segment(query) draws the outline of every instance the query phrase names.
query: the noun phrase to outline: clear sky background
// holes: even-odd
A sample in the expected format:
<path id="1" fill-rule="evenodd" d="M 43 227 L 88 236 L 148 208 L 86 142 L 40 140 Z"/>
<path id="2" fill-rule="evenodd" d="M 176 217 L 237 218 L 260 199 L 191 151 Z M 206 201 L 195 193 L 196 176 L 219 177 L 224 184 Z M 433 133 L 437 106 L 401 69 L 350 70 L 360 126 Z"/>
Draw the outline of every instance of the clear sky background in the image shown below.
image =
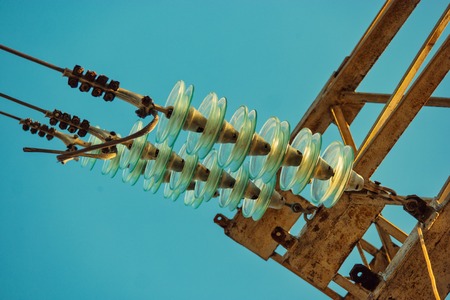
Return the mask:
<path id="1" fill-rule="evenodd" d="M 133 187 L 121 182 L 120 175 L 113 179 L 101 175 L 101 162 L 90 172 L 75 162 L 62 166 L 51 155 L 22 153 L 23 146 L 63 149 L 63 144 L 56 140 L 49 142 L 22 131 L 17 121 L 1 116 L 0 125 L 2 164 L 0 187 L 0 299 L 279 299 L 326 299 L 325 295 L 273 261 L 264 261 L 223 234 L 223 230 L 212 222 L 216 213 L 233 214 L 219 208 L 215 199 L 195 210 L 184 206 L 181 199 L 174 203 L 162 197 L 162 190 L 155 195 L 142 190 L 142 179 Z M 228 99 L 227 119 L 242 104 L 258 111 L 258 130 L 270 116 L 275 116 L 295 126 L 333 72 L 350 53 L 382 6 L 382 1 L 131 1 L 20 1 L 0 0 L 0 43 L 63 67 L 71 68 L 77 64 L 120 81 L 123 88 L 151 96 L 163 105 L 173 85 L 180 79 L 196 87 L 193 104 L 196 108 L 211 90 Z M 372 178 L 395 189 L 400 194 L 415 194 L 432 197 L 438 193 L 449 174 L 449 137 L 450 121 L 448 109 L 424 108 Z M 126 134 L 136 119 L 133 107 L 119 100 L 109 103 L 69 87 L 59 73 L 0 51 L 0 91 L 50 110 L 56 108 L 87 119 L 104 128 Z M 365 92 L 391 93 L 448 3 L 444 0 L 422 2 L 358 89 Z M 365 107 L 351 128 L 357 144 L 361 143 L 383 106 L 372 104 Z M 384 215 L 408 233 L 415 223 L 401 208 L 385 210 Z M 24 118 L 29 117 L 47 123 L 43 115 L 0 99 L 0 109 Z M 448 75 L 433 95 L 450 97 L 450 81 Z M 324 149 L 331 141 L 340 139 L 335 128 L 331 127 L 324 136 Z M 347 275 L 353 264 L 360 262 L 354 252 L 349 262 L 344 263 L 340 273 Z M 379 246 L 373 230 L 369 230 L 367 239 Z M 446 29 L 432 54 L 450 32 Z M 295 234 L 302 227 L 300 223 L 291 231 Z"/>

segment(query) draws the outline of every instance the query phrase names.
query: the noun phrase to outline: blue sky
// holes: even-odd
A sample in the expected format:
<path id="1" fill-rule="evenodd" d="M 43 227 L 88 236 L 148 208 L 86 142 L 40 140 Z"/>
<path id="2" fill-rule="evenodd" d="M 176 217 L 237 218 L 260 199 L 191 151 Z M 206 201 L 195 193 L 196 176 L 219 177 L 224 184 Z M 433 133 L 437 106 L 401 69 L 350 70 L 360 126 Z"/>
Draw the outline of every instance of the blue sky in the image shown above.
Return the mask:
<path id="1" fill-rule="evenodd" d="M 326 299 L 323 294 L 273 261 L 266 262 L 228 238 L 212 221 L 216 213 L 232 214 L 219 208 L 214 199 L 195 210 L 162 197 L 162 190 L 155 195 L 141 190 L 142 180 L 132 187 L 122 182 L 118 175 L 114 180 L 102 175 L 100 162 L 92 172 L 82 168 L 78 163 L 58 164 L 52 155 L 22 153 L 23 146 L 62 149 L 62 144 L 57 141 L 48 142 L 22 131 L 15 120 L 0 117 L 3 156 L 0 189 L 0 299 L 7 299 L 224 299 L 264 299 L 283 296 L 304 299 Z M 175 82 L 180 79 L 195 86 L 193 105 L 197 107 L 211 90 L 228 99 L 227 120 L 241 104 L 258 111 L 258 130 L 270 116 L 275 116 L 295 126 L 333 72 L 353 49 L 382 5 L 383 1 L 261 1 L 194 1 L 189 3 L 181 1 L 95 1 L 17 1 L 1 0 L 0 5 L 0 39 L 3 44 L 63 67 L 71 68 L 77 64 L 120 81 L 123 88 L 151 96 L 162 105 Z M 436 195 L 449 174 L 448 109 L 424 108 L 372 178 L 395 189 L 400 194 Z M 61 74 L 0 51 L 0 92 L 25 100 L 49 110 L 56 108 L 87 119 L 103 128 L 126 134 L 136 119 L 133 107 L 119 100 L 109 103 L 69 88 Z M 447 4 L 447 0 L 421 2 L 404 27 L 357 90 L 366 92 L 391 93 Z M 365 107 L 351 128 L 358 146 L 383 107 L 373 104 Z M 0 109 L 23 118 L 29 117 L 45 123 L 43 116 L 38 113 L 2 100 Z M 408 233 L 415 222 L 398 209 L 387 209 L 384 214 Z M 450 97 L 450 81 L 448 75 L 433 95 Z M 324 136 L 324 147 L 334 140 L 340 139 L 335 128 L 331 127 Z M 343 264 L 343 276 L 358 261 L 352 253 L 354 261 Z M 446 29 L 433 52 L 450 32 Z M 301 223 L 292 230 L 298 232 Z M 370 229 L 368 239 L 374 238 Z"/>

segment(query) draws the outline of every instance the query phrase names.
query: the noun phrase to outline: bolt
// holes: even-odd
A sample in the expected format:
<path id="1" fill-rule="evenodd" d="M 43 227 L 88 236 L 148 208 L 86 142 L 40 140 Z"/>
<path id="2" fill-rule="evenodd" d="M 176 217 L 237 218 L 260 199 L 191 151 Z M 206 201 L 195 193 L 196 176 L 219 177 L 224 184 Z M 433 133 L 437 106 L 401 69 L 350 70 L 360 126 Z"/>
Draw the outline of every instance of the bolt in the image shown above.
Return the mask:
<path id="1" fill-rule="evenodd" d="M 95 80 L 96 76 L 97 75 L 95 71 L 92 71 L 88 70 L 85 75 L 84 78 L 89 81 L 92 82 Z"/>
<path id="2" fill-rule="evenodd" d="M 405 207 L 409 212 L 413 212 L 417 210 L 418 208 L 418 202 L 414 200 L 409 200 L 411 201 L 406 202 Z"/>
<path id="3" fill-rule="evenodd" d="M 103 75 L 99 75 L 95 81 L 99 84 L 103 86 L 106 86 L 107 81 L 108 83 L 109 78 L 107 76 Z"/>
<path id="4" fill-rule="evenodd" d="M 69 126 L 67 130 L 68 130 L 68 132 L 73 134 L 74 133 L 77 131 L 77 127 L 70 125 L 72 126 Z"/>
<path id="5" fill-rule="evenodd" d="M 49 124 L 53 126 L 57 125 L 58 121 L 56 118 L 50 118 L 49 123 Z"/>
<path id="6" fill-rule="evenodd" d="M 78 135 L 81 137 L 82 137 L 86 136 L 87 132 L 87 130 L 81 129 L 78 131 Z"/>
<path id="7" fill-rule="evenodd" d="M 78 116 L 73 116 L 71 122 L 72 124 L 76 126 L 77 125 L 79 125 L 81 120 L 80 119 Z"/>
<path id="8" fill-rule="evenodd" d="M 59 124 L 59 128 L 63 130 L 65 130 L 68 126 L 68 124 L 64 122 L 60 122 Z"/>
<path id="9" fill-rule="evenodd" d="M 84 68 L 78 65 L 75 65 L 72 72 L 75 76 L 81 76 L 83 74 Z"/>
<path id="10" fill-rule="evenodd" d="M 149 106 L 152 104 L 153 104 L 153 100 L 148 96 L 144 96 L 141 100 L 141 102 L 143 105 L 148 107 Z"/>
<path id="11" fill-rule="evenodd" d="M 101 96 L 103 94 L 103 90 L 99 88 L 94 88 L 91 94 L 92 96 L 97 97 Z"/>
<path id="12" fill-rule="evenodd" d="M 68 80 L 68 85 L 72 88 L 77 88 L 78 86 L 79 80 L 73 77 L 69 77 Z"/>
<path id="13" fill-rule="evenodd" d="M 88 130 L 90 126 L 89 121 L 85 120 L 83 120 L 80 125 L 80 129 L 81 128 L 85 130 Z"/>
<path id="14" fill-rule="evenodd" d="M 108 88 L 113 89 L 111 90 L 117 91 L 120 85 L 120 82 L 119 81 L 111 80 L 109 84 L 108 83 Z"/>
<path id="15" fill-rule="evenodd" d="M 115 96 L 115 94 L 111 92 L 106 92 L 103 98 L 105 101 L 110 102 L 114 100 Z"/>
<path id="16" fill-rule="evenodd" d="M 87 83 L 86 84 L 85 82 L 81 84 L 79 88 L 80 91 L 83 92 L 87 92 L 91 89 L 91 85 Z"/>

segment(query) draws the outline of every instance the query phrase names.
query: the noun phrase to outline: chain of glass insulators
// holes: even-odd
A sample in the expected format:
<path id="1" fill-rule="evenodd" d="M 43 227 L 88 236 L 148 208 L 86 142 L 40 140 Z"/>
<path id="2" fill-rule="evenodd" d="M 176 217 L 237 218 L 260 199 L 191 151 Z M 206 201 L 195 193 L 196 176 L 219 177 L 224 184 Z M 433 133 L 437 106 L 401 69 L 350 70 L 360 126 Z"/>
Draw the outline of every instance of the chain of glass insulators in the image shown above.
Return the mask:
<path id="1" fill-rule="evenodd" d="M 354 158 L 352 149 L 339 142 L 332 143 L 320 158 L 321 138 L 320 134 L 312 134 L 309 129 L 302 129 L 289 146 L 290 131 L 288 121 L 281 122 L 274 117 L 268 119 L 259 132 L 255 134 L 256 120 L 256 112 L 241 106 L 234 114 L 229 122 L 224 120 L 227 102 L 225 98 L 218 99 L 216 93 L 209 93 L 197 110 L 192 107 L 193 86 L 186 88 L 183 81 L 178 81 L 166 101 L 166 107 L 171 109 L 171 116 L 161 116 L 156 132 L 156 145 L 147 142 L 147 135 L 141 136 L 128 145 L 118 145 L 116 157 L 104 162 L 101 173 L 113 176 L 122 168 L 122 180 L 133 185 L 137 182 L 140 176 L 144 176 L 144 190 L 155 192 L 165 183 L 164 196 L 176 200 L 184 192 L 184 203 L 195 208 L 214 197 L 219 196 L 219 205 L 233 210 L 237 208 L 243 198 L 242 209 L 243 216 L 259 220 L 269 207 L 278 209 L 284 206 L 284 200 L 275 189 L 277 171 L 282 168 L 280 176 L 280 188 L 299 194 L 312 179 L 312 204 L 330 207 L 335 204 L 344 190 L 360 190 L 363 185 L 363 179 L 351 170 Z M 172 149 L 182 129 L 189 131 L 186 142 L 177 155 Z M 83 166 L 92 169 L 97 159 L 84 157 L 81 162 Z M 137 121 L 129 134 L 139 131 L 143 126 L 142 121 Z M 92 145 L 103 143 L 97 137 L 91 136 L 89 141 Z M 212 149 L 216 143 L 220 144 L 218 150 Z M 247 156 L 251 156 L 249 162 L 244 162 Z"/>

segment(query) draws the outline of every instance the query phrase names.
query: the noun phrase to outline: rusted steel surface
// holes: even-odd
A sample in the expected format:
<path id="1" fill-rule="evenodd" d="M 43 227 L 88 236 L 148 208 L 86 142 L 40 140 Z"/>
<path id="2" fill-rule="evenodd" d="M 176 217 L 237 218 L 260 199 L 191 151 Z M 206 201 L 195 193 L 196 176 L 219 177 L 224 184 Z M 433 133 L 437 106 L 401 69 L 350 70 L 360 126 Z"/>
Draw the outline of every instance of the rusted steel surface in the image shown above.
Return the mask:
<path id="1" fill-rule="evenodd" d="M 249 218 L 244 218 L 240 212 L 235 215 L 233 219 L 228 220 L 223 226 L 225 234 L 227 235 L 238 243 L 244 246 L 265 260 L 269 259 L 278 245 L 271 236 L 274 229 L 279 226 L 289 231 L 301 215 L 298 213 L 293 213 L 291 209 L 287 206 L 280 210 L 268 209 L 261 220 L 256 222 Z M 287 203 L 296 202 L 301 203 L 303 207 L 307 207 L 310 202 L 299 196 L 295 196 L 291 193 L 284 192 L 280 192 L 286 199 Z"/>
<path id="2" fill-rule="evenodd" d="M 362 81 L 373 65 L 386 48 L 395 35 L 415 8 L 419 0 L 394 0 L 392 1 L 387 1 L 386 5 L 382 8 L 360 41 L 356 46 L 351 54 L 343 63 L 339 69 L 328 82 L 293 131 L 294 136 L 301 128 L 308 127 L 313 131 L 323 133 L 333 120 L 329 108 L 333 105 L 344 103 L 340 97 L 341 93 L 348 91 L 354 91 Z M 344 114 L 348 123 L 350 124 L 354 119 L 349 117 L 344 109 Z"/>
<path id="3" fill-rule="evenodd" d="M 387 103 L 390 98 L 391 98 L 391 94 L 370 93 L 360 92 L 346 92 L 341 95 L 341 99 L 346 103 L 364 104 L 365 103 L 376 103 L 383 104 Z M 430 97 L 425 106 L 440 107 L 450 107 L 450 98 L 442 97 Z"/>
<path id="4" fill-rule="evenodd" d="M 300 277 L 302 277 L 305 281 L 314 286 L 321 291 L 326 295 L 332 299 L 335 300 L 342 299 L 342 297 L 337 293 L 328 287 L 324 288 L 320 288 L 317 286 L 313 284 L 315 283 L 308 281 L 308 279 L 307 278 L 303 278 L 301 274 L 297 272 L 297 270 L 290 265 L 289 264 L 282 256 L 276 253 L 271 257 L 271 258 L 278 263 L 284 267 Z"/>
<path id="5" fill-rule="evenodd" d="M 362 236 L 373 220 L 381 212 L 382 207 L 355 205 L 351 203 L 351 194 L 344 194 L 338 204 L 329 210 L 323 209 L 319 211 L 313 221 L 308 224 L 308 230 L 304 231 L 297 244 L 291 252 L 289 257 L 290 263 L 304 275 L 320 287 L 326 287 L 352 249 L 355 244 Z M 403 109 L 397 110 L 391 122 L 383 129 L 384 134 L 379 136 L 378 143 L 374 143 L 374 147 L 370 147 L 368 153 L 363 155 L 361 159 L 355 163 L 354 169 L 368 179 L 394 144 L 398 137 L 403 131 L 440 82 L 448 69 L 447 61 L 450 59 L 448 53 L 448 43 L 446 41 L 405 96 L 405 100 L 401 102 Z"/>
<path id="6" fill-rule="evenodd" d="M 404 245 L 388 267 L 384 276 L 386 281 L 375 290 L 376 299 L 434 299 L 432 288 L 429 277 L 424 256 L 422 252 L 416 229 L 413 230 Z M 438 291 L 442 300 L 447 296 L 450 291 L 450 261 L 449 257 L 450 241 L 450 205 L 448 201 L 442 209 L 439 216 L 429 230 L 424 231 L 424 237 L 431 263 L 435 276 Z"/>
<path id="7" fill-rule="evenodd" d="M 344 144 L 351 146 L 354 152 L 355 154 L 357 150 L 354 140 L 350 131 L 350 128 L 348 123 L 345 118 L 341 108 L 341 106 L 337 105 L 332 107 L 331 106 L 331 110 L 332 114 L 341 136 L 344 142 Z"/>
<path id="8" fill-rule="evenodd" d="M 342 196 L 340 201 L 331 209 L 321 208 L 300 237 L 298 242 L 289 253 L 288 259 L 290 264 L 294 267 L 298 269 L 301 274 L 320 287 L 327 286 L 357 242 L 361 238 L 377 215 L 381 212 L 383 206 L 373 206 L 355 205 L 351 204 L 352 200 L 352 194 L 347 193 Z"/>
<path id="9" fill-rule="evenodd" d="M 333 281 L 351 293 L 355 298 L 356 299 L 367 299 L 369 295 L 369 292 L 359 285 L 357 285 L 352 282 L 348 279 L 339 274 L 336 274 L 333 279 Z"/>

